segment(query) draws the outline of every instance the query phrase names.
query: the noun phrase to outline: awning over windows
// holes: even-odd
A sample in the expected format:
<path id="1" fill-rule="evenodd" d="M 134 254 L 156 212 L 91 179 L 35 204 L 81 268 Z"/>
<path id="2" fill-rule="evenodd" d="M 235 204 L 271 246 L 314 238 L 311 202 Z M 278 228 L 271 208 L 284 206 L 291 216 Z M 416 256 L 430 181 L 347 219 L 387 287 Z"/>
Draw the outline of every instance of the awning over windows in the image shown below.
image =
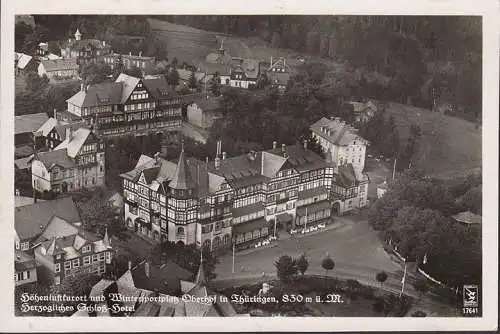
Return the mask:
<path id="1" fill-rule="evenodd" d="M 282 214 L 276 215 L 276 219 L 277 223 L 285 223 L 293 220 L 293 216 L 292 215 L 288 213 L 286 213 Z"/>
<path id="2" fill-rule="evenodd" d="M 151 222 L 147 222 L 143 219 L 139 217 L 135 219 L 135 222 L 140 224 L 142 226 L 149 227 L 151 226 Z"/>
<path id="3" fill-rule="evenodd" d="M 306 212 L 306 207 L 307 209 L 307 215 L 331 208 L 331 202 L 327 200 L 319 202 L 315 203 L 306 206 L 298 207 L 295 213 L 299 216 L 305 216 Z"/>
<path id="4" fill-rule="evenodd" d="M 263 227 L 267 227 L 270 225 L 269 224 L 264 218 L 260 218 L 255 220 L 239 224 L 233 226 L 233 234 L 240 234 L 242 233 L 251 232 L 258 229 L 262 229 Z"/>

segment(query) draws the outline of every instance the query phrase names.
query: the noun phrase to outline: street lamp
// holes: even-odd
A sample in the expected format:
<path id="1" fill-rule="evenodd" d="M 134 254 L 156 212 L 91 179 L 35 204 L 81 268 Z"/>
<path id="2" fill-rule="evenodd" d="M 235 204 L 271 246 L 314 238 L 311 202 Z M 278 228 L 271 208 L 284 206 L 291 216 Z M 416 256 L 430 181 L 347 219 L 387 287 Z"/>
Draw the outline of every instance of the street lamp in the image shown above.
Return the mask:
<path id="1" fill-rule="evenodd" d="M 276 228 L 277 224 L 276 220 L 276 216 L 275 214 L 274 221 L 274 238 L 276 238 Z"/>
<path id="2" fill-rule="evenodd" d="M 232 274 L 234 274 L 235 270 L 235 241 L 233 238 L 232 251 Z"/>
<path id="3" fill-rule="evenodd" d="M 405 260 L 404 273 L 403 272 L 402 282 L 401 280 L 402 285 L 400 295 L 401 298 L 404 292 L 405 282 L 406 278 L 407 266 L 406 258 Z"/>

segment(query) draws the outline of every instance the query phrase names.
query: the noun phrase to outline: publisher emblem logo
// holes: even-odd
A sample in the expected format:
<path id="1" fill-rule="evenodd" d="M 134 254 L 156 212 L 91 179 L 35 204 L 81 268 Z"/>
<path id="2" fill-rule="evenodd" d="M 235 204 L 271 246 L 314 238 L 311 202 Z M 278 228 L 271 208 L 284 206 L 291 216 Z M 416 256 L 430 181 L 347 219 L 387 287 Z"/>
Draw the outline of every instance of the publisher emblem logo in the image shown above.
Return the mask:
<path id="1" fill-rule="evenodd" d="M 478 298 L 479 298 L 477 285 L 464 285 L 463 288 L 463 306 L 466 307 L 478 307 Z"/>

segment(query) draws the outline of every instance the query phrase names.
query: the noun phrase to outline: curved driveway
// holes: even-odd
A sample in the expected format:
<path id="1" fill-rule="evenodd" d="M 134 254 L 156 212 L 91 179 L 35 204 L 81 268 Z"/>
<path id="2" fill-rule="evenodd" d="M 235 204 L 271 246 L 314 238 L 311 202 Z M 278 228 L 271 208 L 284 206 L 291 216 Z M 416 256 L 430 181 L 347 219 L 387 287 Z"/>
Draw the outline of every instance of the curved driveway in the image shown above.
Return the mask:
<path id="1" fill-rule="evenodd" d="M 335 219 L 341 226 L 337 228 L 310 235 L 291 238 L 279 241 L 276 247 L 257 249 L 245 254 L 236 253 L 235 262 L 235 273 L 232 275 L 232 255 L 228 254 L 219 258 L 219 262 L 216 267 L 217 280 L 224 280 L 233 277 L 255 277 L 264 273 L 274 276 L 276 271 L 273 263 L 282 255 L 288 255 L 295 257 L 305 254 L 309 262 L 309 267 L 307 273 L 313 274 L 322 273 L 321 262 L 327 253 L 335 261 L 335 267 L 331 274 L 340 276 L 356 278 L 361 281 L 375 281 L 375 275 L 382 270 L 386 271 L 389 275 L 388 283 L 395 283 L 400 282 L 402 275 L 402 269 L 400 265 L 392 261 L 389 255 L 384 251 L 375 231 L 372 230 L 367 221 L 361 221 L 355 222 L 346 218 L 341 217 Z"/>

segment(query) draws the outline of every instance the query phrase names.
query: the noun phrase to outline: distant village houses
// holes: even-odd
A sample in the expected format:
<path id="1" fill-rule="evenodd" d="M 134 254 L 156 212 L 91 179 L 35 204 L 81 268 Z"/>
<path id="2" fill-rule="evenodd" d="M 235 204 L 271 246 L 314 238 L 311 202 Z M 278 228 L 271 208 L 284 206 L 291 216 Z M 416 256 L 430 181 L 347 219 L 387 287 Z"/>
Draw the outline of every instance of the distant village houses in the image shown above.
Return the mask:
<path id="1" fill-rule="evenodd" d="M 46 76 L 51 82 L 63 80 L 73 80 L 78 78 L 78 73 L 79 67 L 75 59 L 56 59 L 52 60 L 41 60 L 38 69 L 38 75 L 41 77 Z"/>
<path id="2" fill-rule="evenodd" d="M 271 57 L 269 68 L 267 69 L 266 73 L 269 84 L 273 87 L 277 88 L 279 92 L 283 93 L 287 86 L 290 79 L 290 71 L 289 67 L 286 63 L 286 59 L 281 57 L 276 59 L 276 58 Z"/>
<path id="3" fill-rule="evenodd" d="M 214 121 L 222 117 L 220 98 L 211 97 L 209 98 L 201 98 L 196 100 L 187 107 L 187 119 L 189 123 L 201 128 L 205 129 L 209 129 L 213 125 Z"/>
<path id="4" fill-rule="evenodd" d="M 108 64 L 113 70 L 121 62 L 125 70 L 126 69 L 137 68 L 141 70 L 143 74 L 152 72 L 156 65 L 156 61 L 155 57 L 143 56 L 141 51 L 138 55 L 133 55 L 130 51 L 129 54 L 123 54 L 111 53 L 104 56 L 104 63 Z"/>
<path id="5" fill-rule="evenodd" d="M 95 39 L 82 39 L 82 35 L 78 29 L 77 29 L 74 35 L 74 39 L 68 39 L 68 41 L 63 42 L 60 49 L 61 55 L 64 59 L 72 59 L 76 60 L 77 64 L 82 64 L 84 63 L 101 61 L 103 57 L 111 52 L 111 46 L 104 41 L 99 40 Z"/>

